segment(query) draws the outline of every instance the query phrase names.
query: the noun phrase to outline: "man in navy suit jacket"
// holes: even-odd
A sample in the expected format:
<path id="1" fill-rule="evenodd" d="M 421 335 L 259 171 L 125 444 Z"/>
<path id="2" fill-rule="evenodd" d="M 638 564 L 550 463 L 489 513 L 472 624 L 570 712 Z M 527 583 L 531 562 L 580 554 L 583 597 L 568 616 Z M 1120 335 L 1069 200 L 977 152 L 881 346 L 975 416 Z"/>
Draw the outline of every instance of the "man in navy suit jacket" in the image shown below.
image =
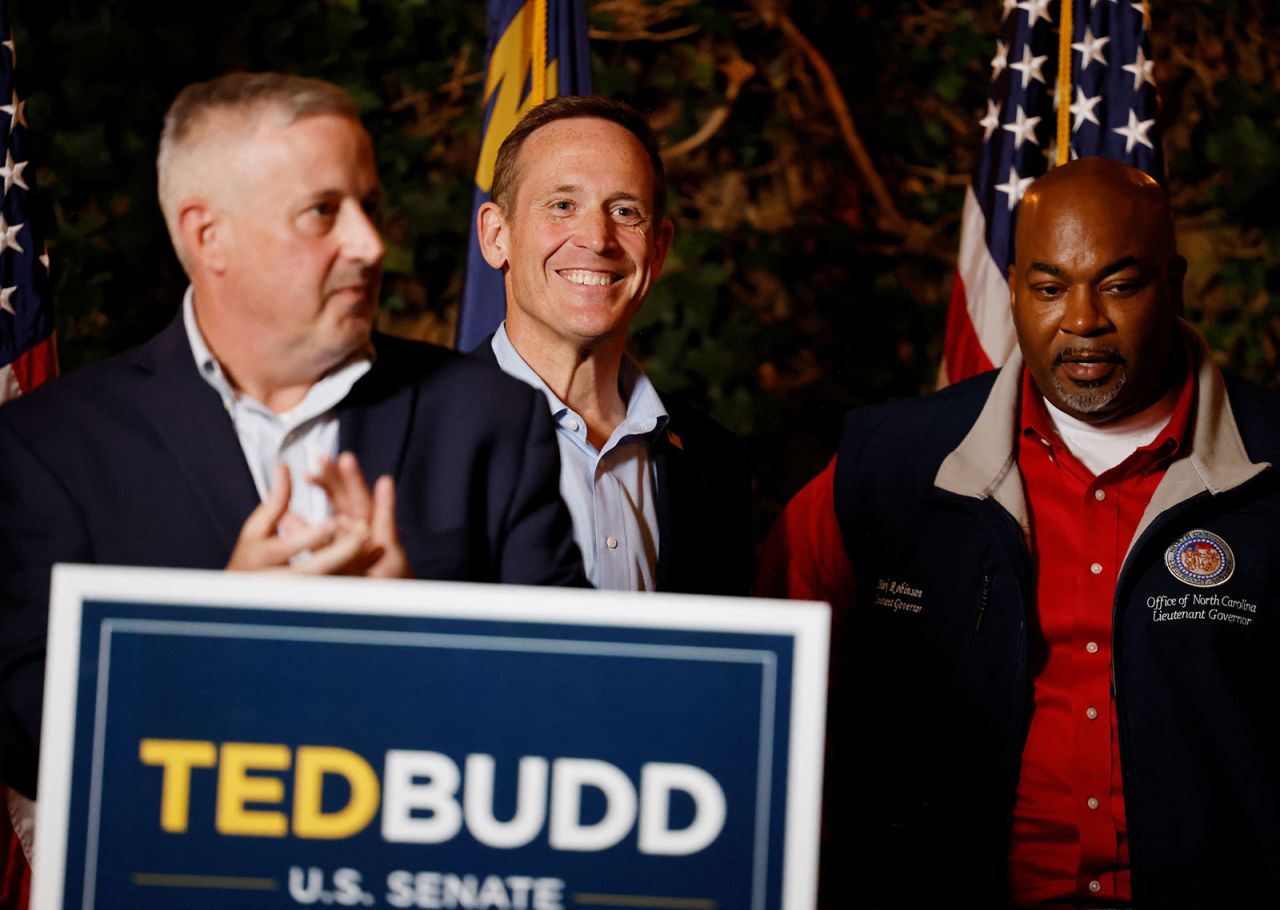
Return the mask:
<path id="1" fill-rule="evenodd" d="M 558 487 L 558 452 L 544 403 L 529 388 L 460 354 L 372 333 L 383 249 L 374 221 L 380 192 L 371 143 L 347 94 L 326 82 L 272 74 L 235 74 L 184 89 L 167 116 L 158 163 L 160 203 L 191 287 L 175 322 L 144 346 L 55 382 L 0 409 L 0 779 L 31 797 L 35 791 L 50 569 L 56 561 L 176 567 L 251 569 L 542 584 L 581 584 L 582 566 Z"/>
<path id="2" fill-rule="evenodd" d="M 673 224 L 665 218 L 665 181 L 656 138 L 642 115 L 625 104 L 595 96 L 554 98 L 532 109 L 506 138 L 497 154 L 490 201 L 480 208 L 477 221 L 478 241 L 488 264 L 503 271 L 507 305 L 505 324 L 475 352 L 541 391 L 556 422 L 562 462 L 561 486 L 591 581 L 600 588 L 743 594 L 752 574 L 748 486 L 743 453 L 736 439 L 711 421 L 662 398 L 625 350 L 629 325 L 659 275 L 673 235 Z"/>

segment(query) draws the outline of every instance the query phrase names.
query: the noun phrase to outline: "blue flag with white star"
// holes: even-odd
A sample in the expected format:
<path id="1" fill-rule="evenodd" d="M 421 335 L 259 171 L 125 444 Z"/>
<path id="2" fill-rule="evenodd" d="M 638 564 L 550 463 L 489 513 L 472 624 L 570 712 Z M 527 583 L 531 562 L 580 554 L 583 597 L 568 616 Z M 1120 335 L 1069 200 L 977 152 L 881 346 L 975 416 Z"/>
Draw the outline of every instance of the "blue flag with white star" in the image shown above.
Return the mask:
<path id="1" fill-rule="evenodd" d="M 983 149 L 965 201 L 959 259 L 948 317 L 944 357 L 946 377 L 951 383 L 1001 364 L 1016 345 L 1008 307 L 1007 271 L 1012 258 L 1014 216 L 1023 191 L 1056 160 L 1058 107 L 1065 102 L 1069 112 L 1069 157 L 1102 156 L 1130 164 L 1163 181 L 1163 159 L 1156 127 L 1157 101 L 1149 39 L 1149 4 L 1143 0 L 1077 0 L 1071 3 L 1071 45 L 1068 99 L 1059 99 L 1059 19 L 1063 5 L 1057 0 L 1003 0 L 1003 26 L 992 63 L 992 85 L 982 125 Z"/>

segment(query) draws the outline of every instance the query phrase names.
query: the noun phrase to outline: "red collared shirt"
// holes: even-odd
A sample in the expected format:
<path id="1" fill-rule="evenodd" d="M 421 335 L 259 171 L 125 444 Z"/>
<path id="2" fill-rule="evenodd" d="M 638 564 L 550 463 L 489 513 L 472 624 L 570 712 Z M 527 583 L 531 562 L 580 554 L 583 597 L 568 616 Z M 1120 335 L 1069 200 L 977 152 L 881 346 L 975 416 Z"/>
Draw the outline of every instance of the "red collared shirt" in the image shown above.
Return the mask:
<path id="1" fill-rule="evenodd" d="M 1024 481 L 1031 526 L 1036 599 L 1030 614 L 1030 669 L 1034 682 L 1034 710 L 1024 750 L 1014 812 L 1009 868 L 1010 896 L 1016 905 L 1077 905 L 1081 902 L 1125 903 L 1131 899 L 1129 859 L 1116 713 L 1111 691 L 1113 606 L 1119 570 L 1143 514 L 1170 461 L 1184 445 L 1194 397 L 1194 376 L 1188 371 L 1168 424 L 1149 445 L 1140 448 L 1118 465 L 1095 477 L 1060 441 L 1039 392 L 1024 369 L 1017 459 Z"/>

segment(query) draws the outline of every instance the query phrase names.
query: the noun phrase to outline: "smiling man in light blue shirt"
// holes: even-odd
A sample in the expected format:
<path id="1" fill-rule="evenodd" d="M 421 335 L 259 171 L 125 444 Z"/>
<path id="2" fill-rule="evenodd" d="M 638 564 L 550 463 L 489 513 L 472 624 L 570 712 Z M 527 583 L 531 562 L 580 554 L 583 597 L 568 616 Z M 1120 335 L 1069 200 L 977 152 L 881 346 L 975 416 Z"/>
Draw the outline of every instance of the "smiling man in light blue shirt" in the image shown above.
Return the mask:
<path id="1" fill-rule="evenodd" d="M 665 179 L 655 137 L 642 115 L 622 103 L 597 97 L 561 97 L 534 108 L 510 134 L 498 153 L 491 201 L 479 209 L 479 243 L 489 265 L 503 271 L 507 301 L 506 322 L 476 353 L 544 393 L 555 421 L 562 462 L 561 491 L 569 507 L 590 581 L 602 588 L 739 593 L 750 576 L 748 491 L 740 446 L 723 429 L 662 399 L 637 364 L 626 355 L 627 329 L 661 271 L 674 231 L 665 214 Z"/>

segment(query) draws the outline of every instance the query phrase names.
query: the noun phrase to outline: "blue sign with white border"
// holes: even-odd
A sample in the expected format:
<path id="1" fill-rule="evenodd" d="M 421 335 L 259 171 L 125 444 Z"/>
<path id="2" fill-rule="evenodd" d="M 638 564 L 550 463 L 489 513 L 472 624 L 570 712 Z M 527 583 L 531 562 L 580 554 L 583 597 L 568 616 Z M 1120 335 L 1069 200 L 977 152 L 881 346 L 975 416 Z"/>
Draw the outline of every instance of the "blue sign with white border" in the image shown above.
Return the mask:
<path id="1" fill-rule="evenodd" d="M 436 583 L 294 578 L 166 570 L 60 567 L 55 569 L 40 775 L 34 907 L 157 908 L 344 906 L 541 910 L 600 907 L 770 910 L 811 908 L 815 899 L 828 624 L 826 605 Z"/>

